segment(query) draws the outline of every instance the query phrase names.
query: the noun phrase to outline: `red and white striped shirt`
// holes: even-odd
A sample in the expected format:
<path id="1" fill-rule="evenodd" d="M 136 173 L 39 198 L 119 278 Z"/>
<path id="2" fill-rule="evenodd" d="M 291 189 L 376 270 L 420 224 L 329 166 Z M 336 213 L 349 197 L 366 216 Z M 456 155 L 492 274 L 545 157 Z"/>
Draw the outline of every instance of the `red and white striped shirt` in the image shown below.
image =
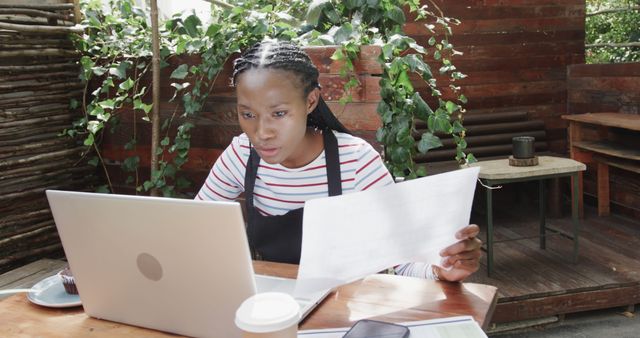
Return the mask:
<path id="1" fill-rule="evenodd" d="M 288 168 L 278 164 L 272 165 L 260 160 L 254 190 L 254 205 L 264 216 L 281 215 L 304 206 L 305 201 L 316 198 L 328 196 L 328 188 L 325 155 L 324 150 L 314 161 L 300 168 Z M 342 187 L 342 194 L 366 190 L 395 183 L 380 156 L 369 143 L 355 136 L 334 131 L 338 142 Z M 196 197 L 201 200 L 217 200 L 226 201 L 235 200 L 244 190 L 244 179 L 250 151 L 250 142 L 245 133 L 233 138 L 234 139 L 217 160 Z M 414 262 L 394 267 L 397 274 L 419 277 L 430 277 L 430 264 Z"/>
<path id="2" fill-rule="evenodd" d="M 325 155 L 323 151 L 314 161 L 300 168 L 288 168 L 278 164 L 271 164 L 261 161 L 258 167 L 254 190 L 254 205 L 264 215 L 281 215 L 304 206 L 305 201 L 315 198 L 328 196 L 328 188 Z M 393 179 L 384 165 L 379 154 L 366 141 L 346 133 L 334 132 L 338 142 L 342 187 L 342 194 L 393 184 Z M 233 138 L 231 143 L 217 160 L 200 190 L 196 198 L 203 200 L 235 200 L 244 190 L 244 179 L 250 151 L 250 142 L 245 133 Z"/>

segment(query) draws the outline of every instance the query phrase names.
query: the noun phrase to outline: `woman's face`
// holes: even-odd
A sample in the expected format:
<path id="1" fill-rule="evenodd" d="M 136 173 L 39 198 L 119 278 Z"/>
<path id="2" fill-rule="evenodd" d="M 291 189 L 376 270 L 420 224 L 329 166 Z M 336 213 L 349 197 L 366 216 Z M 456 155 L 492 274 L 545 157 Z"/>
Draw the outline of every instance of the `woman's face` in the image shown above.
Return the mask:
<path id="1" fill-rule="evenodd" d="M 319 90 L 314 90 L 305 98 L 301 82 L 294 74 L 288 71 L 264 69 L 251 69 L 239 75 L 236 82 L 237 104 L 239 123 L 244 133 L 246 133 L 262 160 L 272 164 L 281 164 L 287 167 L 293 168 L 305 165 L 308 161 L 305 150 L 309 139 L 305 139 L 307 114 L 315 108 L 319 97 Z"/>

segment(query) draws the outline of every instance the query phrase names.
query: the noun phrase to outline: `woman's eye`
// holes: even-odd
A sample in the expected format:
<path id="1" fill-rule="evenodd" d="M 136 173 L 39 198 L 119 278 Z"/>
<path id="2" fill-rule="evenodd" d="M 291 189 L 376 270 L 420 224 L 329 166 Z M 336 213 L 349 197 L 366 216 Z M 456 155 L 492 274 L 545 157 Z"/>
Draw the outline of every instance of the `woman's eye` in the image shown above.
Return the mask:
<path id="1" fill-rule="evenodd" d="M 279 112 L 275 112 L 274 115 L 276 117 L 282 117 L 286 115 L 288 113 L 285 111 L 277 111 Z"/>
<path id="2" fill-rule="evenodd" d="M 246 119 L 250 119 L 255 117 L 255 115 L 253 113 L 249 112 L 243 112 L 240 114 L 242 118 Z"/>

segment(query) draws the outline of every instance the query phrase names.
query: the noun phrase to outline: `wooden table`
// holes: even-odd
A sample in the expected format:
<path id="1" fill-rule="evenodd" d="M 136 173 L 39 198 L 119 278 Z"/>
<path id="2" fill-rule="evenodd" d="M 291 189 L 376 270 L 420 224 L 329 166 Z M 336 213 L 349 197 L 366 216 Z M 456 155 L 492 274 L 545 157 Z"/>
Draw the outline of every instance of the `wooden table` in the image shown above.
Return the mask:
<path id="1" fill-rule="evenodd" d="M 609 166 L 640 174 L 640 151 L 638 144 L 640 137 L 640 115 L 620 113 L 588 113 L 586 114 L 563 115 L 562 118 L 569 121 L 569 146 L 571 158 L 584 163 L 595 163 L 597 167 L 597 183 L 598 215 L 603 216 L 609 215 L 610 209 Z M 582 196 L 583 187 L 581 174 L 579 178 L 579 196 Z M 616 131 L 629 131 L 632 135 L 621 132 Z M 580 200 L 580 208 L 582 211 L 582 200 Z"/>
<path id="2" fill-rule="evenodd" d="M 546 213 L 545 180 L 560 177 L 571 176 L 573 184 L 573 196 L 577 196 L 578 186 L 577 174 L 587 169 L 584 164 L 574 160 L 559 157 L 539 156 L 539 165 L 519 167 L 509 165 L 509 159 L 502 159 L 487 161 L 481 161 L 468 165 L 472 167 L 480 167 L 479 177 L 486 189 L 487 227 L 486 245 L 487 257 L 487 272 L 490 277 L 493 269 L 493 244 L 500 242 L 493 239 L 493 190 L 497 188 L 502 184 L 518 182 L 533 181 L 539 181 L 539 204 L 540 214 L 539 218 L 540 224 L 539 230 L 540 248 L 546 249 L 546 229 L 558 233 L 563 234 L 560 230 L 551 228 L 546 225 Z M 572 238 L 574 243 L 573 254 L 573 261 L 577 262 L 578 252 L 578 243 L 580 225 L 578 199 L 573 197 L 572 204 L 573 234 L 564 236 Z"/>
<path id="3" fill-rule="evenodd" d="M 494 286 L 470 283 L 457 283 L 439 282 L 400 276 L 376 274 L 339 288 L 325 299 L 300 325 L 300 329 L 308 329 L 338 327 L 346 327 L 363 318 L 372 318 L 394 322 L 440 318 L 461 315 L 471 315 L 484 329 L 488 325 L 497 302 L 497 290 Z M 54 309 L 42 307 L 29 302 L 24 294 L 17 294 L 0 302 L 0 337 L 163 337 L 176 336 L 166 333 L 92 318 L 87 316 L 80 307 L 65 309 Z M 254 262 L 255 271 L 262 274 L 289 277 L 295 277 L 297 273 L 297 266 L 264 262 Z"/>

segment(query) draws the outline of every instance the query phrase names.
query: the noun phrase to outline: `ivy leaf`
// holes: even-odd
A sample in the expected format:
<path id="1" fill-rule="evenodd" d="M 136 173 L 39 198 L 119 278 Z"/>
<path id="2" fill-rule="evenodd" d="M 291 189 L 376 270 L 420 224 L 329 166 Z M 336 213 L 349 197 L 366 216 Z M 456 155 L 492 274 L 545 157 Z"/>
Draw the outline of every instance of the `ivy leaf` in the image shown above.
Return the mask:
<path id="1" fill-rule="evenodd" d="M 467 154 L 466 158 L 466 162 L 470 164 L 470 163 L 474 163 L 478 161 L 477 160 L 473 154 Z"/>
<path id="2" fill-rule="evenodd" d="M 365 1 L 363 0 L 345 0 L 343 3 L 348 10 L 351 10 L 362 7 L 364 5 Z"/>
<path id="3" fill-rule="evenodd" d="M 435 135 L 429 132 L 425 132 L 427 133 L 423 133 L 421 139 L 418 143 L 417 147 L 419 152 L 423 154 L 427 153 L 429 150 L 434 149 L 440 147 L 444 146 L 443 145 L 440 139 Z"/>
<path id="4" fill-rule="evenodd" d="M 419 92 L 415 92 L 412 98 L 413 101 L 415 106 L 415 114 L 416 118 L 417 118 L 426 122 L 427 122 L 429 115 L 432 115 L 433 113 L 432 109 L 429 106 L 422 98 Z"/>
<path id="5" fill-rule="evenodd" d="M 138 156 L 131 156 L 133 157 L 128 157 L 123 161 L 122 166 L 123 170 L 127 172 L 133 172 L 138 168 L 140 161 L 140 157 Z"/>
<path id="6" fill-rule="evenodd" d="M 333 6 L 326 6 L 324 9 L 323 13 L 332 24 L 337 25 L 341 22 L 341 16 L 336 10 Z"/>
<path id="7" fill-rule="evenodd" d="M 221 30 L 222 26 L 219 24 L 211 24 L 207 29 L 206 33 L 205 33 L 208 37 L 213 39 L 217 33 Z"/>
<path id="8" fill-rule="evenodd" d="M 435 132 L 439 132 L 450 133 L 453 128 L 450 121 L 449 116 L 446 112 L 437 112 L 434 116 L 433 126 L 433 130 L 435 130 Z"/>
<path id="9" fill-rule="evenodd" d="M 407 91 L 412 92 L 414 89 L 410 79 L 406 70 L 402 70 L 398 75 L 398 76 L 395 82 L 395 85 L 404 87 Z"/>
<path id="10" fill-rule="evenodd" d="M 187 188 L 191 186 L 191 182 L 187 179 L 181 176 L 176 179 L 176 185 L 178 189 L 183 189 Z"/>
<path id="11" fill-rule="evenodd" d="M 123 79 L 126 77 L 126 73 L 130 65 L 130 63 L 126 61 L 122 61 L 116 66 L 118 67 L 111 67 L 109 70 L 109 74 L 113 75 L 119 78 L 119 79 Z"/>
<path id="12" fill-rule="evenodd" d="M 171 73 L 170 78 L 180 79 L 184 79 L 188 74 L 188 65 L 186 64 L 182 64 L 178 67 Z"/>
<path id="13" fill-rule="evenodd" d="M 406 21 L 406 18 L 402 9 L 397 6 L 392 6 L 385 14 L 385 16 L 393 21 L 399 25 L 403 25 Z"/>
<path id="14" fill-rule="evenodd" d="M 89 121 L 87 126 L 87 130 L 91 133 L 90 135 L 96 134 L 103 126 L 103 123 L 93 120 L 95 121 Z"/>
<path id="15" fill-rule="evenodd" d="M 393 111 L 391 110 L 389 104 L 384 101 L 380 101 L 377 107 L 377 113 L 381 116 L 383 123 L 387 124 L 391 122 L 393 117 Z"/>
<path id="16" fill-rule="evenodd" d="M 466 130 L 460 122 L 460 121 L 457 120 L 453 122 L 453 128 L 452 132 L 458 134 Z"/>
<path id="17" fill-rule="evenodd" d="M 449 114 L 451 114 L 459 109 L 459 105 L 458 105 L 451 101 L 447 101 L 445 104 L 446 109 Z"/>
<path id="18" fill-rule="evenodd" d="M 92 146 L 94 143 L 94 136 L 91 132 L 86 138 L 83 143 L 86 146 Z"/>
<path id="19" fill-rule="evenodd" d="M 354 31 L 352 26 L 350 23 L 346 23 L 343 25 L 335 32 L 334 37 L 335 42 L 339 44 L 345 41 L 349 40 Z"/>
<path id="20" fill-rule="evenodd" d="M 154 183 L 150 181 L 149 182 L 148 180 L 143 183 L 144 190 L 147 191 L 154 187 Z"/>
<path id="21" fill-rule="evenodd" d="M 410 159 L 410 155 L 409 150 L 401 146 L 391 146 L 390 152 L 392 161 L 397 163 L 401 162 L 405 162 Z"/>
<path id="22" fill-rule="evenodd" d="M 148 114 L 151 110 L 152 108 L 152 104 L 146 104 L 142 102 L 143 101 L 139 99 L 135 99 L 133 103 L 134 107 L 134 109 L 140 109 L 144 111 L 144 112 Z M 148 121 L 148 118 L 145 120 Z M 144 116 L 143 119 L 145 119 Z"/>
<path id="23" fill-rule="evenodd" d="M 170 139 L 169 137 L 165 137 L 161 140 L 160 145 L 165 146 L 166 146 L 170 144 Z"/>
<path id="24" fill-rule="evenodd" d="M 87 160 L 87 164 L 91 165 L 95 167 L 99 164 L 99 158 L 96 156 L 92 157 L 88 162 Z"/>
<path id="25" fill-rule="evenodd" d="M 126 78 L 128 79 L 120 83 L 119 88 L 124 91 L 128 91 L 129 90 L 133 87 L 135 83 L 131 78 Z"/>
<path id="26" fill-rule="evenodd" d="M 98 105 L 104 109 L 114 109 L 115 107 L 115 101 L 112 99 L 108 99 L 106 100 L 105 100 L 98 102 Z"/>
<path id="27" fill-rule="evenodd" d="M 193 14 L 191 15 L 190 15 L 184 20 L 183 25 L 188 35 L 195 38 L 199 36 L 200 35 L 199 28 L 200 27 L 202 23 L 198 17 L 194 14 Z"/>
<path id="28" fill-rule="evenodd" d="M 99 66 L 95 67 L 93 67 L 92 70 L 93 74 L 100 76 L 104 75 L 107 71 L 107 69 L 103 67 Z"/>

